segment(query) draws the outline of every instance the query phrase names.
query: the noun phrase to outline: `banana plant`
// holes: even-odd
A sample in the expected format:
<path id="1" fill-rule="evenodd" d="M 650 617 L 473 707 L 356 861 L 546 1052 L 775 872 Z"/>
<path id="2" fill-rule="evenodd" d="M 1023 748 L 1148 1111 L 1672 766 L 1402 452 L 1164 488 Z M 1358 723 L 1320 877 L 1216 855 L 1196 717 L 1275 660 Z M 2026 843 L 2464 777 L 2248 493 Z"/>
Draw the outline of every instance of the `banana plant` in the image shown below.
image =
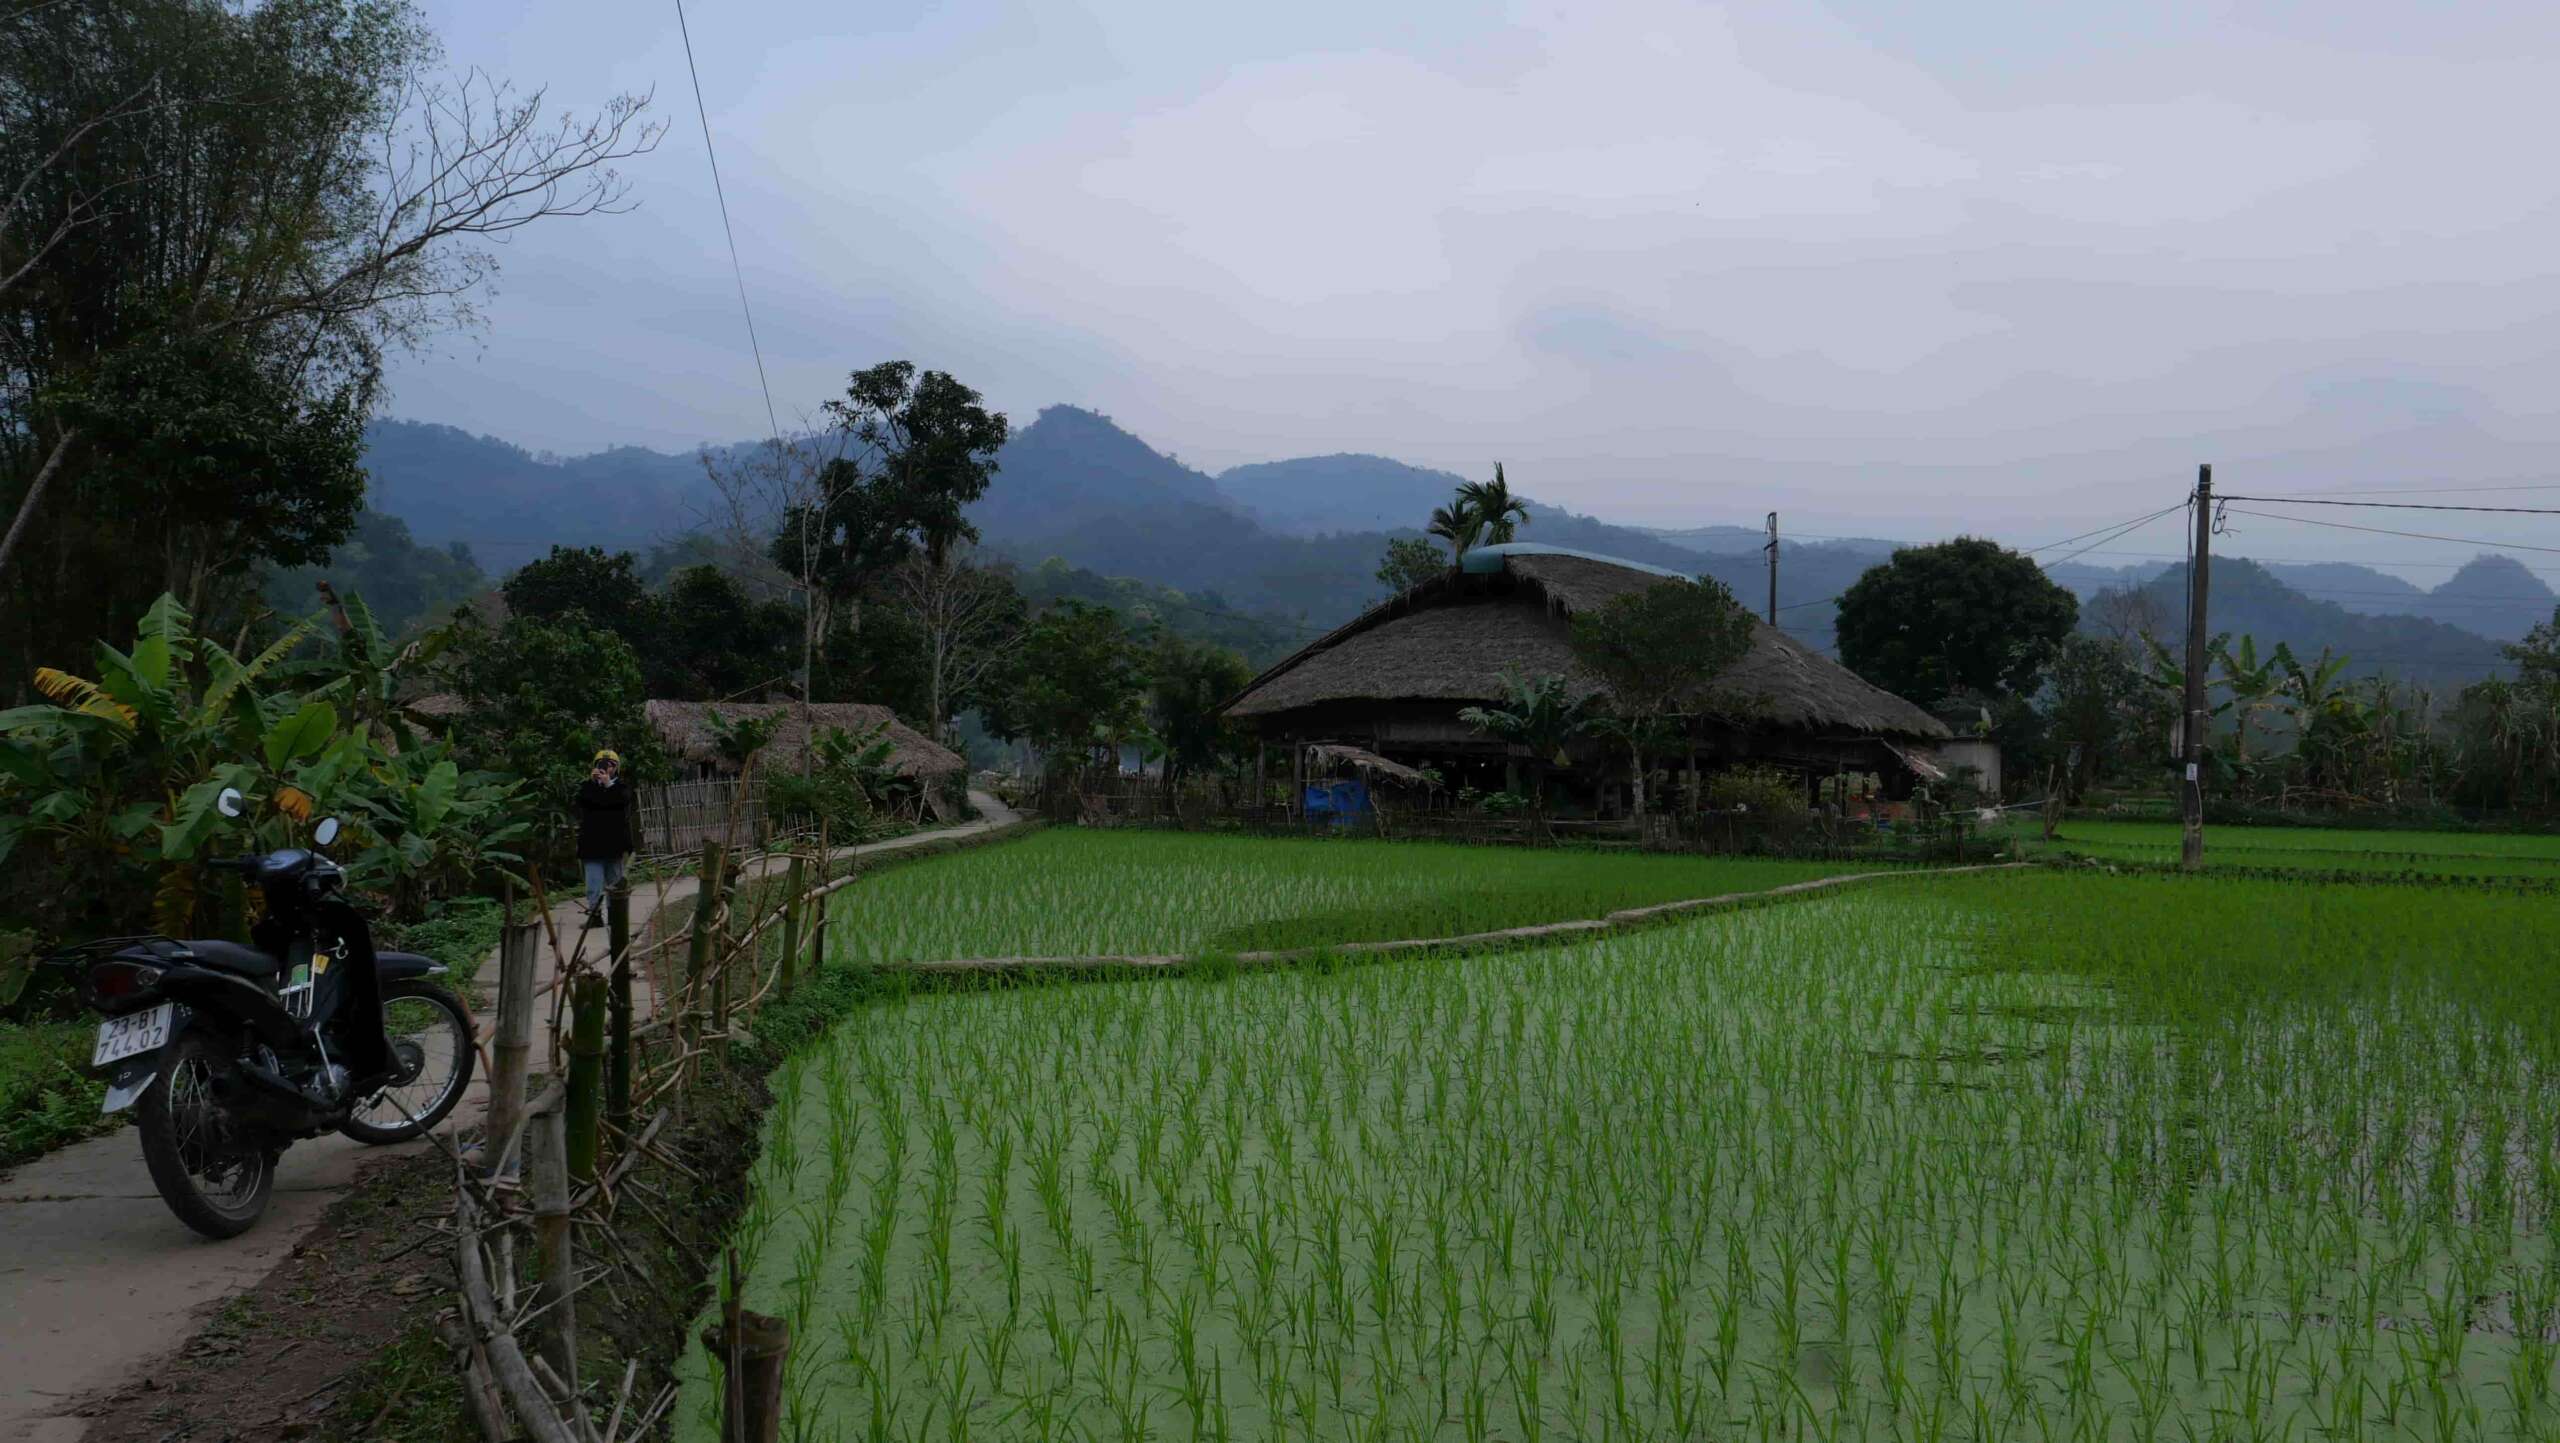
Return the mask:
<path id="1" fill-rule="evenodd" d="M 2248 736 L 2251 723 L 2260 714 L 2278 704 L 2285 684 L 2276 654 L 2260 660 L 2253 636 L 2244 634 L 2233 645 L 2226 634 L 2218 639 L 2211 657 L 2222 673 L 2216 682 L 2230 694 L 2224 709 L 2232 712 L 2234 727 L 2234 762 L 2243 768 L 2249 763 Z"/>

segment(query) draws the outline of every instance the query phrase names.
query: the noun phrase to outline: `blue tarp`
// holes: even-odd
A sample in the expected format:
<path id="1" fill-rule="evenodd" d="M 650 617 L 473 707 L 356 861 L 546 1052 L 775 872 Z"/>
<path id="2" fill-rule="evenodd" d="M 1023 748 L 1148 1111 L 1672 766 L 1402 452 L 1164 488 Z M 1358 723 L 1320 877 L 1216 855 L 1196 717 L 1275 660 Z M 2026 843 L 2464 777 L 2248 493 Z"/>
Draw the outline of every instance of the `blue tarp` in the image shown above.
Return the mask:
<path id="1" fill-rule="evenodd" d="M 1329 817 L 1334 825 L 1349 825 L 1364 818 L 1371 811 L 1367 783 L 1358 779 L 1307 784 L 1303 794 L 1303 811 L 1308 818 Z"/>

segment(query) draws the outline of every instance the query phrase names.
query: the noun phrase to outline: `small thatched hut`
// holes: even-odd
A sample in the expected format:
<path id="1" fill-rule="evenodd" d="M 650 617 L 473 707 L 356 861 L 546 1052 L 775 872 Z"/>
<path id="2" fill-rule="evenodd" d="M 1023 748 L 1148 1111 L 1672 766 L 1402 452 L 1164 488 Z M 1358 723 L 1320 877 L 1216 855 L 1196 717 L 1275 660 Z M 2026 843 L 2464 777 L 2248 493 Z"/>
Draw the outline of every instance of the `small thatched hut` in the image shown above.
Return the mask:
<path id="1" fill-rule="evenodd" d="M 859 735 L 885 722 L 893 750 L 891 765 L 899 774 L 917 779 L 932 793 L 966 774 L 966 762 L 960 755 L 903 725 L 887 707 L 855 703 L 752 703 L 651 700 L 645 704 L 645 718 L 680 771 L 709 777 L 726 771 L 707 718 L 715 713 L 730 722 L 779 714 L 783 720 L 777 732 L 756 763 L 759 772 L 798 771 L 814 730 L 832 727 Z"/>
<path id="2" fill-rule="evenodd" d="M 1476 548 L 1454 569 L 1360 615 L 1267 670 L 1230 701 L 1225 713 L 1275 747 L 1341 742 L 1442 773 L 1450 786 L 1517 787 L 1518 752 L 1457 719 L 1459 708 L 1501 703 L 1503 675 L 1563 675 L 1586 695 L 1600 688 L 1574 661 L 1569 618 L 1623 594 L 1688 578 L 1657 568 L 1538 544 L 1514 543 Z M 1752 648 L 1717 684 L 1709 701 L 1717 720 L 1694 733 L 1693 755 L 1664 758 L 1668 765 L 1761 762 L 1812 777 L 1861 770 L 1908 781 L 1939 771 L 1926 749 L 1951 733 L 1924 709 L 1871 684 L 1774 627 L 1756 623 Z M 1577 766 L 1584 801 L 1605 809 L 1613 802 L 1616 780 L 1605 765 Z M 1595 740 L 1575 760 L 1599 763 L 1602 749 Z"/>

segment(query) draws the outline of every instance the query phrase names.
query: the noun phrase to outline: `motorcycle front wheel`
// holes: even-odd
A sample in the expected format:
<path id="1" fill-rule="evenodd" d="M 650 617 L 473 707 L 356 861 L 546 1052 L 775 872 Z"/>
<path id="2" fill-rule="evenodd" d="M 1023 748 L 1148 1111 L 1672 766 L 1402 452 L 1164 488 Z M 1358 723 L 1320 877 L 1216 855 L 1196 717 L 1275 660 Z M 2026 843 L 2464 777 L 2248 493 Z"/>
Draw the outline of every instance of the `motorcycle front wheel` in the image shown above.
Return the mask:
<path id="1" fill-rule="evenodd" d="M 369 1145 L 399 1143 L 422 1135 L 444 1119 L 460 1101 L 472 1075 L 476 1052 L 472 1023 L 462 1004 L 443 988 L 422 980 L 405 980 L 383 984 L 385 1029 L 398 1070 L 385 1088 L 358 1102 L 340 1131 L 344 1136 Z"/>
<path id="2" fill-rule="evenodd" d="M 243 1126 L 216 1097 L 213 1082 L 232 1062 L 211 1036 L 187 1033 L 164 1054 L 160 1076 L 139 1101 L 137 1123 L 143 1155 L 156 1188 L 175 1215 L 190 1228 L 210 1238 L 227 1239 L 247 1231 L 264 1212 L 272 1190 L 275 1158 L 262 1139 Z"/>

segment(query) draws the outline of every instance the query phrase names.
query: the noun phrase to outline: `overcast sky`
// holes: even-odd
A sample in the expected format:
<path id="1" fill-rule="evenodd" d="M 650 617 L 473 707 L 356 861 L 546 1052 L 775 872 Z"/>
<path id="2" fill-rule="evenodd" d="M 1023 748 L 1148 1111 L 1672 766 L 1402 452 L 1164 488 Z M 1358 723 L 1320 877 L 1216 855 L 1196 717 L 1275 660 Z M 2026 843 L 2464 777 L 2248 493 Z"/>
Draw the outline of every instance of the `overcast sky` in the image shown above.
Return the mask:
<path id="1" fill-rule="evenodd" d="M 2225 491 L 2560 485 L 2560 84 L 2560 5 L 2072 5 L 1884 0 L 1752 5 L 1309 3 L 1282 5 L 696 3 L 694 46 L 776 402 L 787 420 L 828 396 L 849 368 L 898 356 L 955 373 L 1025 424 L 1045 404 L 1084 404 L 1204 469 L 1315 452 L 1369 451 L 1476 475 L 1504 460 L 1516 488 L 1620 521 L 1755 524 L 1776 507 L 1796 532 L 1928 537 L 1962 529 L 2037 542 L 2175 502 L 2205 459 Z M 654 86 L 669 140 L 630 168 L 636 213 L 536 228 L 509 247 L 484 332 L 399 364 L 388 410 L 552 450 L 690 446 L 765 430 L 672 5 L 428 3 L 454 62 L 549 86 L 562 105 Z M 2442 564 L 2474 549 L 2238 518 L 2245 551 Z M 2365 512 L 2339 518 L 2560 548 L 2560 519 Z M 2560 506 L 2560 490 L 2440 498 Z M 2173 520 L 2121 548 L 2175 550 Z"/>

